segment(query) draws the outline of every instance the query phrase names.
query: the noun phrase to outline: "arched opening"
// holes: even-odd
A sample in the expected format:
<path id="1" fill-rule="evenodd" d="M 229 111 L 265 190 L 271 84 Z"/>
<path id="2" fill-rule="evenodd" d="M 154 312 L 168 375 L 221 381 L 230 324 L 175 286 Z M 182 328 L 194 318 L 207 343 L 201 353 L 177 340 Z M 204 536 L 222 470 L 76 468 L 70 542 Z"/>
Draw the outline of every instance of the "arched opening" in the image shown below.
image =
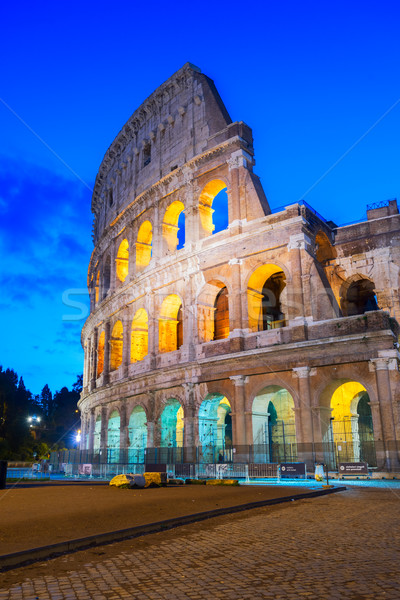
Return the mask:
<path id="1" fill-rule="evenodd" d="M 139 464 L 145 462 L 145 450 L 147 446 L 147 420 L 145 410 L 140 406 L 136 406 L 131 413 L 129 420 L 129 463 L 134 463 Z"/>
<path id="2" fill-rule="evenodd" d="M 286 303 L 286 278 L 284 273 L 281 268 L 273 264 L 265 264 L 256 269 L 249 279 L 247 291 L 249 326 L 252 332 L 280 328 L 286 325 L 285 305 Z"/>
<path id="3" fill-rule="evenodd" d="M 109 417 L 108 424 L 107 447 L 107 463 L 115 463 L 119 462 L 120 448 L 120 416 L 118 411 L 114 410 Z"/>
<path id="4" fill-rule="evenodd" d="M 165 213 L 162 228 L 163 237 L 166 245 L 167 251 L 171 253 L 178 249 L 183 247 L 185 239 L 184 234 L 184 205 L 181 201 L 176 200 L 168 207 Z M 183 225 L 183 237 L 182 234 L 182 223 Z"/>
<path id="5" fill-rule="evenodd" d="M 162 353 L 174 351 L 180 348 L 183 342 L 182 302 L 179 296 L 174 294 L 171 294 L 165 298 L 161 306 L 159 321 L 159 351 Z"/>
<path id="6" fill-rule="evenodd" d="M 294 401 L 291 395 L 286 389 L 279 386 L 269 386 L 260 391 L 253 400 L 252 411 L 253 441 L 254 462 L 270 462 L 274 463 L 283 462 L 290 462 L 297 459 L 297 451 L 295 423 Z"/>
<path id="7" fill-rule="evenodd" d="M 98 271 L 96 276 L 95 291 L 95 303 L 97 304 L 99 300 L 100 279 L 100 271 Z"/>
<path id="8" fill-rule="evenodd" d="M 223 181 L 219 180 L 211 180 L 203 189 L 199 198 L 199 206 L 200 220 L 203 231 L 206 236 L 216 233 L 227 228 L 229 223 L 227 187 Z"/>
<path id="9" fill-rule="evenodd" d="M 322 423 L 323 440 L 328 446 L 329 460 L 331 468 L 337 468 L 339 462 L 366 462 L 371 466 L 376 466 L 376 461 L 372 415 L 369 400 L 369 396 L 365 388 L 361 383 L 354 381 L 348 381 L 338 386 L 332 394 L 330 400 L 331 416 L 329 422 Z"/>
<path id="10" fill-rule="evenodd" d="M 120 282 L 124 282 L 128 275 L 129 269 L 129 245 L 128 240 L 124 239 L 119 246 L 116 261 L 116 271 L 117 277 Z"/>
<path id="11" fill-rule="evenodd" d="M 229 299 L 227 289 L 221 281 L 215 280 L 207 283 L 203 288 L 197 299 L 197 317 L 199 341 L 202 343 L 211 341 L 217 339 L 223 339 L 229 336 Z"/>
<path id="12" fill-rule="evenodd" d="M 136 245 L 136 266 L 139 271 L 150 263 L 152 252 L 152 226 L 150 221 L 144 221 L 140 227 L 138 233 Z"/>
<path id="13" fill-rule="evenodd" d="M 215 300 L 214 307 L 215 310 L 214 315 L 214 340 L 219 340 L 227 338 L 229 335 L 229 311 L 228 292 L 226 287 L 223 287 L 219 292 Z"/>
<path id="14" fill-rule="evenodd" d="M 93 450 L 94 454 L 99 454 L 100 450 L 101 436 L 101 415 L 98 415 L 95 422 L 94 434 L 93 443 Z"/>
<path id="15" fill-rule="evenodd" d="M 202 462 L 210 463 L 221 462 L 225 463 L 232 461 L 232 430 L 231 407 L 229 401 L 225 396 L 217 394 L 209 394 L 203 401 L 199 410 L 199 442 L 201 449 L 201 457 Z"/>
<path id="16" fill-rule="evenodd" d="M 122 363 L 123 347 L 123 329 L 122 322 L 118 320 L 114 325 L 111 336 L 110 349 L 110 371 L 114 371 L 119 368 Z"/>
<path id="17" fill-rule="evenodd" d="M 111 274 L 111 260 L 110 256 L 107 256 L 107 257 L 104 264 L 103 273 L 103 289 L 102 298 L 104 299 L 106 296 L 110 288 Z"/>
<path id="18" fill-rule="evenodd" d="M 324 264 L 328 261 L 336 258 L 337 254 L 330 241 L 325 233 L 320 231 L 316 234 L 315 243 L 316 253 L 316 257 L 319 263 Z"/>
<path id="19" fill-rule="evenodd" d="M 368 311 L 379 310 L 379 307 L 377 301 L 374 282 L 366 278 L 360 278 L 353 281 L 347 286 L 345 286 L 341 300 L 341 307 L 344 316 L 350 316 L 361 315 Z"/>
<path id="20" fill-rule="evenodd" d="M 172 398 L 167 401 L 159 420 L 160 433 L 161 461 L 166 463 L 179 462 L 182 458 L 181 454 L 183 446 L 184 424 L 184 412 L 182 407 L 178 400 Z"/>
<path id="21" fill-rule="evenodd" d="M 97 377 L 98 377 L 103 373 L 104 367 L 104 355 L 105 337 L 105 333 L 103 330 L 100 335 L 98 340 L 97 355 Z"/>
<path id="22" fill-rule="evenodd" d="M 132 363 L 140 361 L 148 354 L 148 316 L 145 309 L 142 308 L 137 310 L 132 321 L 131 340 L 131 361 Z"/>

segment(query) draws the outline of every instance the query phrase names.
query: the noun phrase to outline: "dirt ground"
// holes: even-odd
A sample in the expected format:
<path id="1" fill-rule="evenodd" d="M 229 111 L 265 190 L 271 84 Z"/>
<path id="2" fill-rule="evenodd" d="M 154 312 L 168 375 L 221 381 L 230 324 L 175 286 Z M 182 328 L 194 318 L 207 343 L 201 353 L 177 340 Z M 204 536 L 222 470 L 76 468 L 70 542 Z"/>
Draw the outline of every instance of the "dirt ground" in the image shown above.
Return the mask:
<path id="1" fill-rule="evenodd" d="M 102 483 L 82 482 L 44 482 L 36 484 L 19 484 L 0 491 L 0 555 L 100 533 L 108 532 L 194 513 L 261 500 L 309 492 L 311 488 L 303 488 L 242 486 L 238 487 L 196 486 L 191 485 L 140 490 L 118 489 Z"/>

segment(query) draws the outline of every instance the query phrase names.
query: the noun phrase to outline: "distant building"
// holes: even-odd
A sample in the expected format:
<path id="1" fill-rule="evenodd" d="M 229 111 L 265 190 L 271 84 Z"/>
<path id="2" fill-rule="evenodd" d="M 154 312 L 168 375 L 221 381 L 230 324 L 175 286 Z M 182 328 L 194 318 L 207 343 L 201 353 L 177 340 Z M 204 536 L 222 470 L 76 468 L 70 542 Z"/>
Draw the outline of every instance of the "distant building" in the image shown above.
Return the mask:
<path id="1" fill-rule="evenodd" d="M 233 123 L 212 81 L 195 66 L 187 64 L 158 88 L 132 115 L 106 153 L 97 176 L 92 202 L 94 248 L 87 273 L 92 309 L 81 335 L 85 353 L 84 386 L 79 405 L 82 415 L 82 449 L 95 454 L 91 459 L 116 463 L 167 462 L 246 462 L 323 461 L 335 468 L 338 462 L 363 460 L 380 469 L 398 468 L 400 378 L 398 370 L 400 219 L 396 200 L 367 211 L 368 221 L 337 228 L 302 201 L 272 214 L 259 179 L 253 171 L 254 157 L 252 130 L 243 122 Z"/>

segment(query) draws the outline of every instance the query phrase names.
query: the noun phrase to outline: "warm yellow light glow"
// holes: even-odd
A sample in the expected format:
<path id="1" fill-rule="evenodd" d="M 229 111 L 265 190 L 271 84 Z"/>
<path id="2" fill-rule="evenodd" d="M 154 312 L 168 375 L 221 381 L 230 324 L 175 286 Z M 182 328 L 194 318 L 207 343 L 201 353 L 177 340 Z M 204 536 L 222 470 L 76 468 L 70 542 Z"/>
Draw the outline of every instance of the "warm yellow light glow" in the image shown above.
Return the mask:
<path id="1" fill-rule="evenodd" d="M 221 191 L 226 188 L 226 184 L 220 180 L 213 180 L 204 187 L 199 197 L 199 211 L 201 224 L 204 231 L 207 235 L 211 235 L 215 228 L 212 217 L 213 212 L 212 205 L 215 196 Z"/>
<path id="2" fill-rule="evenodd" d="M 110 347 L 110 371 L 117 370 L 122 363 L 123 345 L 123 327 L 121 321 L 117 321 L 114 326 L 112 331 Z"/>
<path id="3" fill-rule="evenodd" d="M 216 309 L 215 303 L 219 292 L 224 288 L 224 284 L 220 281 L 214 280 L 207 283 L 202 290 L 197 300 L 198 326 L 199 342 L 208 342 L 214 340 L 215 315 Z"/>
<path id="4" fill-rule="evenodd" d="M 183 210 L 184 210 L 184 206 L 182 202 L 178 200 L 176 200 L 168 207 L 165 213 L 163 222 L 162 227 L 163 236 L 167 243 L 168 249 L 173 252 L 176 248 L 178 244 L 178 230 L 179 232 L 178 223 L 179 217 Z"/>
<path id="5" fill-rule="evenodd" d="M 100 271 L 98 271 L 97 274 L 96 278 L 95 293 L 95 302 L 98 303 L 99 299 L 99 293 L 100 275 Z"/>
<path id="6" fill-rule="evenodd" d="M 142 268 L 146 266 L 150 263 L 151 258 L 152 244 L 152 224 L 148 221 L 144 221 L 139 229 L 136 246 L 136 265 L 138 268 Z"/>
<path id="7" fill-rule="evenodd" d="M 146 311 L 142 308 L 137 310 L 132 322 L 131 341 L 131 363 L 141 361 L 148 353 L 148 316 Z"/>
<path id="8" fill-rule="evenodd" d="M 178 314 L 182 303 L 180 297 L 174 294 L 171 294 L 165 298 L 160 309 L 159 326 L 159 351 L 163 353 L 173 351 L 178 349 Z"/>
<path id="9" fill-rule="evenodd" d="M 129 268 L 129 243 L 125 238 L 121 243 L 118 250 L 116 261 L 116 273 L 118 278 L 121 282 L 125 281 L 128 274 Z"/>
<path id="10" fill-rule="evenodd" d="M 360 392 L 366 392 L 365 387 L 360 383 L 352 381 L 345 383 L 338 387 L 332 396 L 331 400 L 332 416 L 334 420 L 341 421 L 357 414 L 357 406 L 352 406 L 357 402 L 358 398 L 356 398 Z M 356 399 L 355 403 L 352 402 Z"/>
<path id="11" fill-rule="evenodd" d="M 274 264 L 265 264 L 256 269 L 251 276 L 248 282 L 247 294 L 248 308 L 249 328 L 253 331 L 258 331 L 261 329 L 260 324 L 263 320 L 262 307 L 263 294 L 262 293 L 263 287 L 266 281 L 273 275 L 283 270 L 282 268 Z"/>
<path id="12" fill-rule="evenodd" d="M 104 355 L 105 337 L 105 333 L 103 330 L 99 337 L 98 341 L 97 358 L 97 376 L 98 376 L 103 372 L 104 366 Z"/>
<path id="13" fill-rule="evenodd" d="M 176 446 L 179 447 L 183 447 L 183 442 L 184 420 L 184 413 L 182 405 L 178 410 L 177 414 L 176 435 Z"/>

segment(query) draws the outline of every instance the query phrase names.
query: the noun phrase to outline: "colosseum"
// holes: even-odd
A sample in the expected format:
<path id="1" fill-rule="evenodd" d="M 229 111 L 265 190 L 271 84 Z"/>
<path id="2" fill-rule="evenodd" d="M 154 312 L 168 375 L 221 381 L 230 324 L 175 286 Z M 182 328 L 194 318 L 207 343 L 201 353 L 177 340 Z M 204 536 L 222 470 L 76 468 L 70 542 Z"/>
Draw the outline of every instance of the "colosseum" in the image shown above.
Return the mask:
<path id="1" fill-rule="evenodd" d="M 120 465 L 167 464 L 265 464 L 304 461 L 310 470 L 319 461 L 336 470 L 341 462 L 367 462 L 370 468 L 387 471 L 399 469 L 400 394 L 398 338 L 399 324 L 400 219 L 396 199 L 368 207 L 366 220 L 342 227 L 324 218 L 303 200 L 272 212 L 260 181 L 253 169 L 255 164 L 252 131 L 244 122 L 232 122 L 212 80 L 188 62 L 146 99 L 126 123 L 105 154 L 97 176 L 92 199 L 94 248 L 87 273 L 91 308 L 81 336 L 84 349 L 84 386 L 79 405 L 82 421 L 81 451 L 86 452 L 84 462 Z"/>

